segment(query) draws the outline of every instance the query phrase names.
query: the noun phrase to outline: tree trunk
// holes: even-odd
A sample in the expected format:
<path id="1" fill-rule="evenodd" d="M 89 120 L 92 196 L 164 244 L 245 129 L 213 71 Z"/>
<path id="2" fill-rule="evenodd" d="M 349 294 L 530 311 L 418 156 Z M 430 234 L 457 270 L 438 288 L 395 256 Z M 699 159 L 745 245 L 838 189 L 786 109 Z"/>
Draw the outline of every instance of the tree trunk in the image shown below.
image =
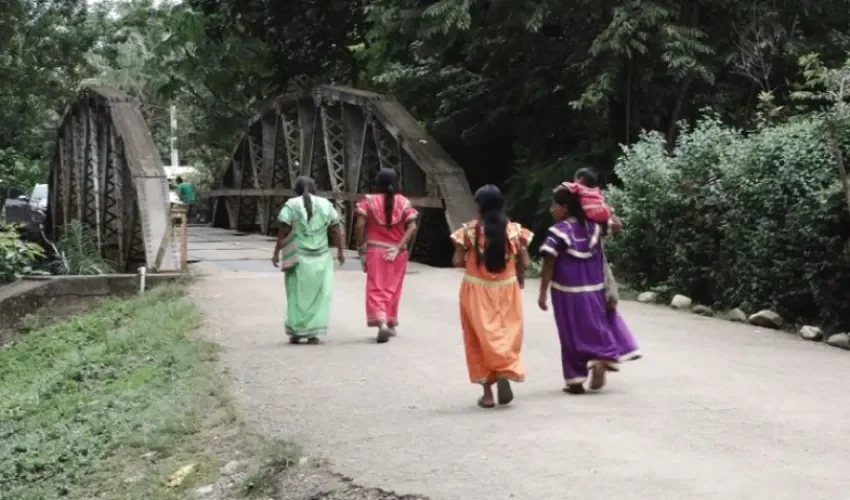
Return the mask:
<path id="1" fill-rule="evenodd" d="M 626 71 L 627 71 L 625 108 L 625 145 L 630 146 L 631 124 L 632 103 L 631 99 L 632 95 L 633 67 L 633 61 L 630 57 L 626 62 L 627 66 Z"/>
<path id="2" fill-rule="evenodd" d="M 677 99 L 671 118 L 667 135 L 667 149 L 672 151 L 674 147 L 678 129 L 677 128 L 678 121 L 680 121 L 686 95 L 693 80 L 693 75 L 689 75 L 683 80 L 679 89 Z M 692 13 L 691 24 L 695 28 L 699 26 L 699 5 L 694 5 L 694 9 Z"/>
<path id="3" fill-rule="evenodd" d="M 677 126 L 680 119 L 685 100 L 693 77 L 689 76 L 683 80 L 678 92 L 676 103 L 671 118 L 667 135 L 667 144 L 668 150 L 672 150 L 674 148 L 677 131 Z"/>
<path id="4" fill-rule="evenodd" d="M 848 178 L 848 174 L 840 142 L 839 128 L 835 121 L 835 117 L 828 117 L 827 121 L 829 137 L 829 141 L 835 157 L 839 176 L 844 192 L 848 212 L 850 212 L 850 178 Z"/>

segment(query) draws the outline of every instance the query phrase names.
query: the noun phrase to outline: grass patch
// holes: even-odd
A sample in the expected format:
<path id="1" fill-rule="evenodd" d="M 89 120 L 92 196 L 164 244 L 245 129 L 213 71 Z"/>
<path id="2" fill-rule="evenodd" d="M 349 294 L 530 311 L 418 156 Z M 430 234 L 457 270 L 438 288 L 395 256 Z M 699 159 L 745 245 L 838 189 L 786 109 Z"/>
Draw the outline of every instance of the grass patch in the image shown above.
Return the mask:
<path id="1" fill-rule="evenodd" d="M 238 420 L 216 361 L 217 347 L 186 335 L 200 324 L 200 311 L 187 299 L 185 286 L 168 284 L 127 300 L 110 300 L 84 315 L 43 327 L 37 324 L 11 348 L 0 350 L 0 485 L 0 498 L 20 500 L 55 498 L 96 499 L 187 499 L 192 488 L 214 481 L 218 474 L 221 429 L 232 429 Z M 192 472 L 177 487 L 165 485 L 170 474 L 190 464 Z"/>
<path id="2" fill-rule="evenodd" d="M 266 498 L 277 493 L 277 480 L 280 474 L 297 464 L 301 453 L 300 449 L 293 444 L 277 440 L 268 440 L 262 440 L 257 449 L 254 467 L 244 479 L 241 485 L 241 493 L 249 498 Z"/>

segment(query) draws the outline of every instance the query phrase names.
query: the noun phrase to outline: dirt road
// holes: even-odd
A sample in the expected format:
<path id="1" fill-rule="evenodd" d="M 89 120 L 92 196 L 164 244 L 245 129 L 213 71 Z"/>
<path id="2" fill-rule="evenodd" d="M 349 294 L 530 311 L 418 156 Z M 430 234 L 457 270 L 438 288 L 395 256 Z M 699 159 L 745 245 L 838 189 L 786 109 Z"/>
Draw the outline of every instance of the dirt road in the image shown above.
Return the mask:
<path id="1" fill-rule="evenodd" d="M 365 327 L 364 276 L 353 260 L 337 272 L 330 334 L 321 346 L 290 346 L 283 333 L 284 294 L 282 276 L 268 265 L 272 242 L 260 237 L 225 238 L 222 232 L 193 230 L 192 252 L 205 275 L 193 290 L 208 315 L 204 334 L 224 347 L 224 360 L 232 375 L 246 415 L 270 433 L 302 444 L 311 455 L 328 458 L 336 470 L 361 484 L 443 500 L 468 499 L 591 500 L 599 499 L 836 500 L 850 498 L 846 477 L 850 461 L 850 395 L 845 381 L 850 369 L 850 353 L 797 339 L 793 336 L 633 303 L 622 304 L 621 310 L 640 340 L 644 359 L 625 365 L 621 373 L 612 375 L 604 393 L 573 396 L 562 394 L 558 344 L 551 315 L 537 310 L 534 283 L 525 291 L 527 383 L 515 387 L 517 399 L 510 407 L 484 411 L 474 405 L 480 390 L 468 382 L 459 327 L 457 295 L 460 277 L 458 271 L 412 266 L 405 285 L 399 337 L 384 345 L 376 345 L 373 332 Z"/>

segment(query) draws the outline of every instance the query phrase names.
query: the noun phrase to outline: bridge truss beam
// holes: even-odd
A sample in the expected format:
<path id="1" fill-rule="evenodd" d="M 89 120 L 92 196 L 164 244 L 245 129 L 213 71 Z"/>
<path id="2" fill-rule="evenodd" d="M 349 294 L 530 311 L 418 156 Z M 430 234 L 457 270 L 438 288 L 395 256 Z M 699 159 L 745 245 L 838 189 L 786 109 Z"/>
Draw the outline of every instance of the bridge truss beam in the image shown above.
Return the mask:
<path id="1" fill-rule="evenodd" d="M 450 248 L 447 232 L 475 216 L 476 211 L 469 185 L 462 170 L 399 102 L 392 97 L 340 86 L 320 86 L 311 92 L 286 94 L 254 119 L 222 172 L 217 185 L 206 195 L 213 198 L 213 224 L 218 227 L 272 234 L 277 226 L 276 218 L 285 200 L 294 195 L 294 182 L 299 175 L 309 175 L 316 180 L 320 194 L 335 201 L 348 229 L 353 225 L 353 204 L 368 191 L 379 168 L 392 168 L 399 174 L 402 192 L 411 198 L 422 214 L 413 254 L 416 260 L 436 263 L 445 262 Z M 348 230 L 349 245 L 353 246 L 353 232 Z"/>
<path id="2" fill-rule="evenodd" d="M 180 268 L 175 249 L 168 245 L 161 261 L 157 262 L 157 253 L 170 226 L 170 204 L 166 175 L 154 141 L 137 102 L 122 92 L 106 88 L 90 88 L 82 91 L 66 111 L 59 126 L 50 167 L 48 209 L 45 225 L 46 234 L 54 240 L 59 238 L 62 227 L 77 219 L 92 229 L 102 253 L 120 272 L 133 272 L 141 265 L 153 270 L 175 270 Z"/>

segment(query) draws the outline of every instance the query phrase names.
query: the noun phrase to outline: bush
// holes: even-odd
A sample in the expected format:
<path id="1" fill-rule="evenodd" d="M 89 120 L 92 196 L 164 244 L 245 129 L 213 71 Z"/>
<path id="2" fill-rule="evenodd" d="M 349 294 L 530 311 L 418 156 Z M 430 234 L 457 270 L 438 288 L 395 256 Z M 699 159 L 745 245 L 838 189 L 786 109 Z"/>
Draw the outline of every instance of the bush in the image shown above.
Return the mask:
<path id="1" fill-rule="evenodd" d="M 114 269 L 102 255 L 97 243 L 97 236 L 90 228 L 80 221 L 74 220 L 63 226 L 60 231 L 57 252 L 57 260 L 54 264 L 53 269 L 55 274 L 66 275 L 100 275 L 113 273 Z"/>
<path id="2" fill-rule="evenodd" d="M 33 273 L 35 265 L 43 255 L 41 247 L 36 244 L 22 241 L 16 227 L 12 225 L 0 223 L 0 283 L 8 283 L 17 280 L 23 275 Z"/>
<path id="3" fill-rule="evenodd" d="M 787 318 L 802 321 L 817 321 L 829 328 L 850 327 L 850 248 L 848 242 L 850 223 L 823 119 L 809 116 L 774 126 L 765 126 L 749 134 L 723 125 L 716 116 L 708 116 L 681 134 L 672 152 L 667 153 L 663 137 L 657 133 L 645 133 L 639 142 L 627 149 L 615 169 L 624 187 L 610 190 L 609 199 L 624 221 L 625 229 L 608 247 L 621 278 L 642 289 L 688 294 L 697 302 L 721 307 L 772 308 Z"/>

